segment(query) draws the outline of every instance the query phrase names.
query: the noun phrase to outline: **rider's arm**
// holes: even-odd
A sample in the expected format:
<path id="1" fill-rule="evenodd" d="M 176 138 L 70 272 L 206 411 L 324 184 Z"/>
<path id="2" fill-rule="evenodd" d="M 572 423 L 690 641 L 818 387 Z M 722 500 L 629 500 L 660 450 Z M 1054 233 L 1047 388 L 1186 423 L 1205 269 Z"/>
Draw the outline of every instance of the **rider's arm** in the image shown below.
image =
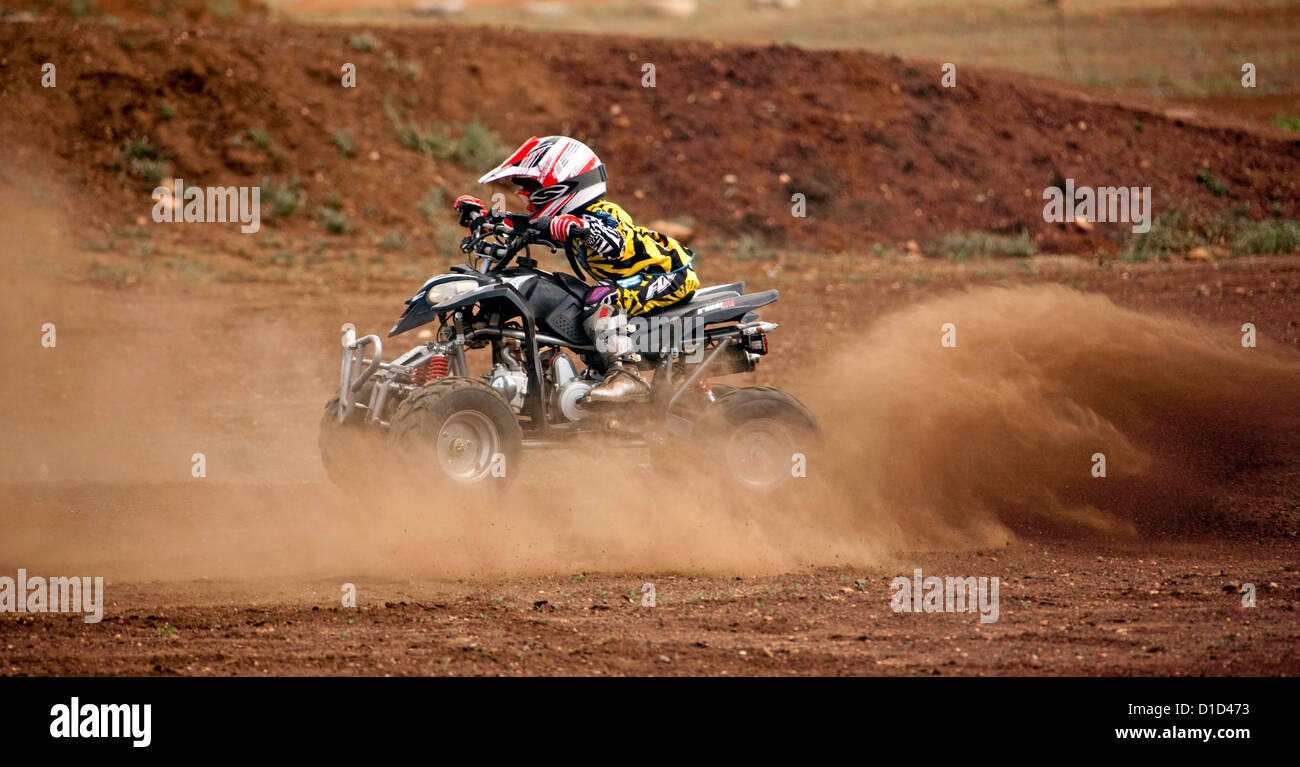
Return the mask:
<path id="1" fill-rule="evenodd" d="M 589 233 L 584 243 L 589 249 L 607 258 L 615 257 L 623 252 L 625 238 L 618 225 L 610 220 L 606 216 L 590 213 L 585 213 L 580 216 Z"/>

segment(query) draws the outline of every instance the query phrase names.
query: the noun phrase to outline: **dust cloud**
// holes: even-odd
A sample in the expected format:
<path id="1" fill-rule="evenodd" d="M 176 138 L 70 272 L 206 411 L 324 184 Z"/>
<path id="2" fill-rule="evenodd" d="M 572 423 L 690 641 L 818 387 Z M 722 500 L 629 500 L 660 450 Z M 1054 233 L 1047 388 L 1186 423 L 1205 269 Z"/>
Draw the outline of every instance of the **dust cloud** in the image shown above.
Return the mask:
<path id="1" fill-rule="evenodd" d="M 878 564 L 906 550 L 997 546 L 1036 524 L 1087 535 L 1134 537 L 1152 518 L 1184 516 L 1208 472 L 1268 452 L 1298 425 L 1300 366 L 1289 349 L 1241 347 L 1236 329 L 1205 327 L 1121 309 L 1105 298 L 1055 286 L 971 290 L 919 303 L 877 320 L 862 333 L 829 341 L 827 367 L 782 377 L 822 420 L 825 442 L 791 492 L 763 504 L 652 469 L 641 452 L 591 446 L 526 455 L 520 480 L 505 494 L 487 496 L 435 488 L 398 494 L 379 472 L 360 498 L 334 489 L 319 466 L 314 431 L 334 373 L 337 324 L 357 309 L 344 298 L 323 301 L 263 285 L 205 285 L 113 291 L 85 283 L 87 257 L 46 212 L 15 214 L 16 229 L 4 251 L 15 299 L 4 306 L 5 402 L 4 484 L 0 488 L 0 571 L 92 572 L 119 579 L 375 576 L 487 579 L 518 575 L 591 571 L 759 574 L 809 567 Z M 59 323 L 59 348 L 41 350 L 39 329 L 45 320 Z M 189 476 L 196 445 L 206 449 L 209 477 Z M 944 323 L 955 326 L 956 346 L 939 344 Z M 1106 478 L 1092 476 L 1097 453 L 1105 455 Z"/>
<path id="2" fill-rule="evenodd" d="M 918 546 L 994 545 L 1010 536 L 1009 521 L 1129 537 L 1151 517 L 1184 515 L 1199 501 L 1198 490 L 1225 466 L 1266 455 L 1295 431 L 1300 415 L 1300 363 L 1290 351 L 1261 340 L 1259 348 L 1242 348 L 1240 333 L 1232 328 L 1212 328 L 1122 309 L 1104 297 L 1048 285 L 1016 288 L 982 288 L 920 303 L 883 318 L 826 374 L 833 383 L 815 402 L 831 428 L 831 480 L 837 495 L 861 510 L 861 517 L 893 520 L 906 541 Z M 946 324 L 956 345 L 940 345 Z M 1106 476 L 1094 476 L 1101 455 Z"/>

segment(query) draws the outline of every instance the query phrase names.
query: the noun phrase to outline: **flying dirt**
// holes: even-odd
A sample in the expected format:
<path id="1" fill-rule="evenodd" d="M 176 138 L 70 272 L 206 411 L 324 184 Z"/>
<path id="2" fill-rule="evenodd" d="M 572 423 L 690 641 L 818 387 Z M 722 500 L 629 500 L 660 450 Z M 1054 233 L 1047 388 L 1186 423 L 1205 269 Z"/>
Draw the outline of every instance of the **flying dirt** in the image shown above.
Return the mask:
<path id="1" fill-rule="evenodd" d="M 289 376 L 319 381 L 330 367 L 332 319 L 318 307 L 305 327 L 295 312 L 261 304 L 257 316 L 235 317 L 157 293 L 86 301 L 84 288 L 62 289 L 36 279 L 6 313 L 6 338 L 20 337 L 33 316 L 60 317 L 60 346 L 44 355 L 16 354 L 5 397 L 46 406 L 6 413 L 12 466 L 0 563 L 166 580 L 349 573 L 450 578 L 480 578 L 594 570 L 774 574 L 801 567 L 879 564 L 897 551 L 1003 546 L 1021 530 L 1047 525 L 1077 535 L 1130 538 L 1146 533 L 1191 534 L 1208 510 L 1205 484 L 1245 464 L 1270 460 L 1295 433 L 1300 406 L 1296 353 L 1265 340 L 1245 349 L 1236 330 L 1119 309 L 1110 299 L 1055 285 L 971 289 L 919 302 L 831 340 L 819 365 L 782 376 L 822 420 L 826 443 L 788 493 L 761 507 L 726 491 L 668 481 L 636 450 L 639 481 L 655 493 L 628 492 L 623 477 L 585 475 L 583 493 L 570 492 L 576 454 L 558 449 L 528 460 L 520 483 L 500 498 L 448 491 L 416 497 L 385 487 L 360 500 L 338 491 L 322 477 L 313 434 L 320 407 L 298 387 L 260 384 L 285 378 L 285 362 L 272 349 L 326 348 L 319 358 L 292 361 Z M 261 439 L 221 433 L 212 409 L 247 411 Z M 67 246 L 42 226 L 15 241 L 29 253 Z M 210 477 L 188 477 L 194 445 L 206 445 Z M 127 331 L 164 317 L 167 329 L 138 334 Z M 1094 476 L 1095 454 L 1105 455 L 1106 477 Z M 170 396 L 179 406 L 161 410 L 149 404 Z M 940 343 L 947 324 L 955 328 L 955 345 Z"/>

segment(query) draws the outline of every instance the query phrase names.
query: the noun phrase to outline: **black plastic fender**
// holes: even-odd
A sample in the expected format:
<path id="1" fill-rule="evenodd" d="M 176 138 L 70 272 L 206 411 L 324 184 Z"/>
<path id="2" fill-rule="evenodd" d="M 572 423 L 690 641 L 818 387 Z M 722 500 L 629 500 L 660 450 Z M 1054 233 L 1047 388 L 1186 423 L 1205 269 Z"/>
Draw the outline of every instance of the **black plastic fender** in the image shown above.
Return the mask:
<path id="1" fill-rule="evenodd" d="M 429 306 L 427 301 L 415 300 L 409 301 L 408 309 L 389 333 L 390 337 L 427 323 L 443 314 L 487 301 L 498 300 L 507 301 L 519 311 L 525 335 L 525 340 L 531 364 L 527 365 L 529 380 L 529 393 L 526 401 L 532 404 L 525 407 L 539 424 L 546 424 L 546 391 L 541 373 L 542 369 L 536 336 L 536 320 L 533 311 L 513 284 L 502 282 L 493 282 L 435 306 Z M 422 296 L 426 288 L 416 295 Z"/>
<path id="2" fill-rule="evenodd" d="M 431 322 L 442 314 L 493 299 L 505 299 L 518 308 L 523 316 L 531 321 L 532 313 L 514 286 L 502 283 L 488 283 L 477 289 L 460 295 L 451 300 L 432 307 L 422 299 L 427 288 L 436 283 L 432 283 L 421 290 L 416 297 L 408 301 L 408 308 L 387 335 L 390 337 Z"/>

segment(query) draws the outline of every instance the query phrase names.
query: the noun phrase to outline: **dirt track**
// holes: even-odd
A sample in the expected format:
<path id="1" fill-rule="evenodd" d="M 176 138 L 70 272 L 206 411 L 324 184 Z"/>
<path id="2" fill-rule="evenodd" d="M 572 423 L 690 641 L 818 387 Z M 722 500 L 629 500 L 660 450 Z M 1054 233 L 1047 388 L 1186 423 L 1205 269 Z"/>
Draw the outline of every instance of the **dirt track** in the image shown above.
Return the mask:
<path id="1" fill-rule="evenodd" d="M 1228 549 L 1216 544 L 1172 545 L 1038 542 L 975 554 L 930 554 L 900 559 L 897 569 L 839 569 L 758 578 L 591 574 L 523 579 L 488 584 L 357 580 L 360 609 L 339 608 L 340 581 L 109 585 L 113 617 L 92 628 L 74 620 L 6 616 L 0 623 L 1 674 L 251 675 L 515 675 L 519 674 L 668 675 L 725 674 L 738 675 L 1294 675 L 1300 672 L 1299 630 L 1294 606 L 1300 587 L 1293 543 Z M 929 575 L 977 573 L 1001 577 L 1001 612 L 997 623 L 981 624 L 977 614 L 896 614 L 891 611 L 889 580 L 915 566 Z M 1257 608 L 1242 608 L 1239 584 L 1257 583 Z M 640 605 L 645 582 L 655 584 L 657 606 Z"/>
<path id="2" fill-rule="evenodd" d="M 241 286 L 238 293 L 73 288 L 75 312 L 61 320 L 83 353 L 56 359 L 44 396 L 71 404 L 87 394 L 75 373 L 100 364 L 83 350 L 122 342 L 142 359 L 170 359 L 196 342 L 209 350 L 192 367 L 182 365 L 152 387 L 87 397 L 99 418 L 52 421 L 36 410 L 11 421 L 10 484 L 4 489 L 8 533 L 0 547 L 0 566 L 58 573 L 104 573 L 108 579 L 107 620 L 95 627 L 64 617 L 4 615 L 0 622 L 0 670 L 9 674 L 791 674 L 1293 674 L 1300 672 L 1296 535 L 1300 527 L 1296 443 L 1273 444 L 1264 452 L 1215 455 L 1197 488 L 1163 499 L 1138 488 L 1132 500 L 1109 499 L 1136 531 L 1115 536 L 1024 513 L 1003 518 L 1019 539 L 1002 546 L 958 536 L 955 551 L 920 532 L 914 554 L 904 542 L 886 552 L 863 539 L 853 565 L 783 567 L 748 561 L 741 540 L 726 550 L 737 569 L 690 559 L 691 515 L 712 525 L 702 507 L 640 531 L 645 541 L 602 538 L 603 504 L 585 511 L 592 527 L 551 538 L 546 527 L 568 528 L 576 512 L 516 507 L 493 512 L 501 534 L 486 539 L 467 532 L 468 555 L 452 530 L 417 531 L 439 512 L 434 504 L 398 518 L 351 504 L 323 480 L 313 452 L 315 418 L 329 385 L 315 371 L 332 369 L 328 340 L 339 315 L 378 325 L 392 315 L 392 287 L 340 299 L 326 294 L 288 299 L 276 287 Z M 1042 260 L 1043 276 L 1007 275 L 1007 284 L 1032 284 L 1050 275 L 1152 312 L 1201 315 L 1220 328 L 1245 318 L 1293 349 L 1300 258 L 1277 258 L 1225 272 L 1212 265 L 1133 266 L 1127 279 L 1088 266 L 1062 274 Z M 814 328 L 830 312 L 855 329 L 896 308 L 950 292 L 951 264 L 891 266 L 818 297 L 812 285 L 789 285 L 776 317 L 790 330 Z M 1002 584 L 1000 619 L 985 626 L 976 615 L 896 615 L 889 609 L 889 580 L 916 567 L 928 575 L 999 576 Z M 815 355 L 780 345 L 759 378 L 817 399 L 796 374 Z M 240 395 L 230 382 L 254 382 L 282 348 L 306 349 L 284 384 L 267 379 Z M 97 409 L 112 402 L 134 413 L 167 391 L 177 410 L 135 424 Z M 205 443 L 216 476 L 201 483 L 186 477 L 195 438 Z M 663 565 L 612 569 L 596 545 L 637 553 Z M 218 337 L 274 339 L 276 348 L 245 357 Z M 172 316 L 183 305 L 187 319 L 171 334 L 148 330 L 138 317 Z M 338 608 L 341 583 L 357 584 L 359 612 Z M 565 481 L 542 470 L 528 482 L 559 490 Z M 1256 584 L 1258 608 L 1241 607 L 1242 583 Z M 541 526 L 512 545 L 511 526 L 531 521 Z M 654 582 L 658 606 L 641 607 L 639 588 Z M 7 382 L 23 390 L 41 380 L 29 370 Z M 932 273 L 927 284 L 906 279 L 899 269 Z M 49 463 L 44 482 L 20 482 L 36 475 L 36 462 Z M 716 263 L 721 277 L 753 266 Z M 109 364 L 98 381 L 116 380 Z"/>

